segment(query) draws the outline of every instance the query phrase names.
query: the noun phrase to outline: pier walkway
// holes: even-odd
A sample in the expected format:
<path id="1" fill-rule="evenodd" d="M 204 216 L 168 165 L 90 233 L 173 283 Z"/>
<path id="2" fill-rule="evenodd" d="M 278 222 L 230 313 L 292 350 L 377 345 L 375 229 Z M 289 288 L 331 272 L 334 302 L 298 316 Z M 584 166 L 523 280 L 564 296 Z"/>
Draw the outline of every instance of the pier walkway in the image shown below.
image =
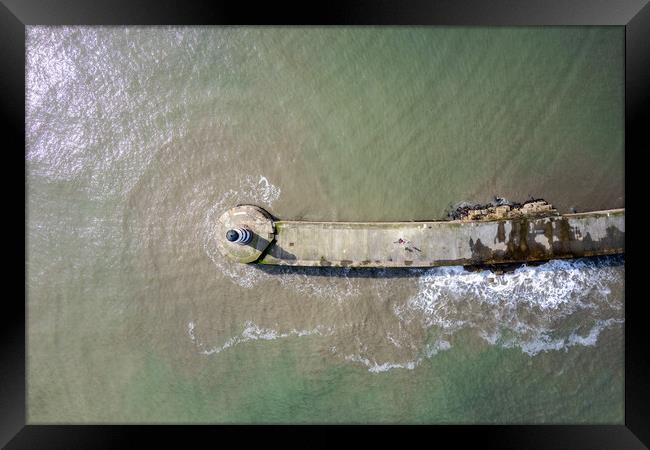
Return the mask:
<path id="1" fill-rule="evenodd" d="M 534 218 L 523 217 L 515 219 L 481 221 L 358 222 L 319 222 L 272 220 L 268 214 L 255 213 L 254 226 L 261 230 L 247 247 L 250 251 L 247 258 L 233 258 L 232 254 L 243 251 L 241 247 L 226 241 L 220 244 L 223 254 L 241 262 L 258 262 L 262 264 L 301 266 L 378 267 L 426 267 L 446 265 L 468 265 L 509 263 L 624 253 L 624 209 L 612 210 Z M 221 217 L 247 217 L 242 208 L 252 208 L 264 212 L 260 208 L 249 206 L 238 206 Z M 228 220 L 219 220 L 222 225 L 218 231 L 223 242 Z"/>

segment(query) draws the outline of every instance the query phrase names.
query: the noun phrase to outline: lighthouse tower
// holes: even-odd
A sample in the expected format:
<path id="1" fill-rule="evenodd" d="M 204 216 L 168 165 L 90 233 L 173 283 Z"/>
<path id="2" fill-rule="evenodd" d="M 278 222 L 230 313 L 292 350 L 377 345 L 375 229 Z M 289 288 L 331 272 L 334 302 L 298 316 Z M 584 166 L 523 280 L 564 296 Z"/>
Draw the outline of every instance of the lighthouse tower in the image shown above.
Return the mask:
<path id="1" fill-rule="evenodd" d="M 230 242 L 241 245 L 246 245 L 250 243 L 252 239 L 253 235 L 251 231 L 243 226 L 238 228 L 233 228 L 228 230 L 226 234 L 226 239 Z"/>
<path id="2" fill-rule="evenodd" d="M 217 247 L 222 254 L 233 261 L 243 263 L 250 263 L 256 261 L 263 253 L 275 238 L 275 229 L 273 217 L 263 209 L 253 205 L 238 205 L 224 213 L 218 220 L 215 230 L 217 238 L 215 242 Z"/>

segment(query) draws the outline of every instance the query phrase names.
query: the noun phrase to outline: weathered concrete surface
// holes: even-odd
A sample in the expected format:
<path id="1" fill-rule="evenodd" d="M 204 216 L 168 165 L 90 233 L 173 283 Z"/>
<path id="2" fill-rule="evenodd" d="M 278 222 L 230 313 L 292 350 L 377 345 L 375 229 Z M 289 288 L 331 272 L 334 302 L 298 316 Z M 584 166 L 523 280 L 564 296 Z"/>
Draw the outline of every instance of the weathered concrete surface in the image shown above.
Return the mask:
<path id="1" fill-rule="evenodd" d="M 275 221 L 275 238 L 261 258 L 259 263 L 300 266 L 406 267 L 419 267 L 507 263 L 624 253 L 624 209 L 538 218 L 522 218 L 479 222 L 455 221 L 391 222 L 325 222 Z"/>

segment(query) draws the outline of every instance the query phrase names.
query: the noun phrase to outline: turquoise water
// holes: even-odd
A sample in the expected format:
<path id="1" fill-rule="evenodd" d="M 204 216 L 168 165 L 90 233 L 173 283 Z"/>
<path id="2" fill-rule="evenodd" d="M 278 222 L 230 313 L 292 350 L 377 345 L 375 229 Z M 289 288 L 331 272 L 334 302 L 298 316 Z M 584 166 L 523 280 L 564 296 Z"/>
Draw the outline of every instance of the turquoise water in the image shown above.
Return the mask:
<path id="1" fill-rule="evenodd" d="M 542 196 L 563 212 L 623 207 L 623 27 L 472 28 L 432 27 L 297 28 L 29 27 L 27 34 L 27 163 L 28 419 L 31 423 L 260 423 L 623 423 L 623 311 L 624 261 L 622 257 L 552 262 L 503 274 L 450 268 L 402 271 L 360 270 L 281 270 L 270 272 L 225 262 L 215 248 L 214 222 L 224 210 L 238 203 L 256 203 L 281 218 L 319 220 L 397 220 L 441 218 L 449 206 L 460 201 L 486 202 L 496 195 L 516 201 Z"/>

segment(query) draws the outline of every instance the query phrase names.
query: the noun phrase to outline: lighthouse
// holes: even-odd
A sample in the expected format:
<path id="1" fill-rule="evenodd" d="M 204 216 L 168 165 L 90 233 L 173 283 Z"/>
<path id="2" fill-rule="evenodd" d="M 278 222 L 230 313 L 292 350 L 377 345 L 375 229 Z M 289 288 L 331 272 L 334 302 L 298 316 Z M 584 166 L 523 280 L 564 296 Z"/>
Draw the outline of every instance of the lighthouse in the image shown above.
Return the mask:
<path id="1" fill-rule="evenodd" d="M 226 234 L 226 239 L 230 242 L 240 245 L 245 245 L 251 242 L 253 235 L 251 231 L 243 227 L 238 228 L 233 228 L 228 230 Z"/>

